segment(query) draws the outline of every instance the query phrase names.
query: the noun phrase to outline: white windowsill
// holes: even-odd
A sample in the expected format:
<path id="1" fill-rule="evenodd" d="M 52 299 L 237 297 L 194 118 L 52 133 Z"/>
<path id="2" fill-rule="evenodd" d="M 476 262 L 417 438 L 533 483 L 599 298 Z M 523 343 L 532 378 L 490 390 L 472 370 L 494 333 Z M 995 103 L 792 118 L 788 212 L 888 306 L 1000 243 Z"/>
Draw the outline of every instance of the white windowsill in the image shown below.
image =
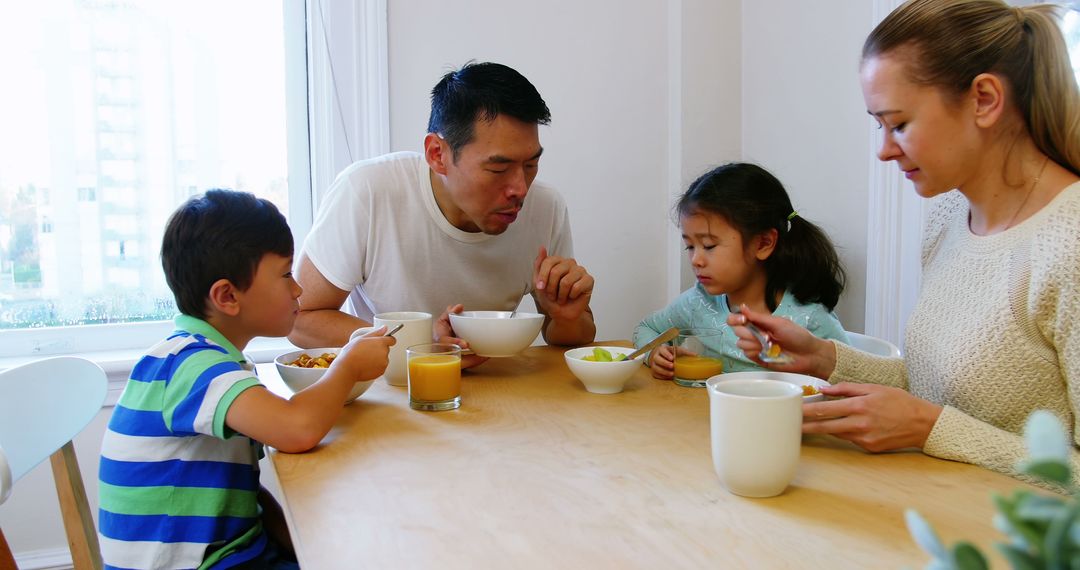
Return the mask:
<path id="1" fill-rule="evenodd" d="M 133 366 L 150 346 L 137 348 L 87 352 L 76 352 L 46 356 L 13 356 L 0 358 L 0 370 L 5 370 L 9 368 L 45 358 L 59 356 L 73 356 L 87 359 L 96 363 L 105 371 L 109 382 L 109 388 L 103 407 L 110 407 L 114 405 L 123 389 Z M 277 355 L 298 349 L 285 338 L 273 338 L 257 337 L 242 351 L 257 363 L 271 362 Z"/>

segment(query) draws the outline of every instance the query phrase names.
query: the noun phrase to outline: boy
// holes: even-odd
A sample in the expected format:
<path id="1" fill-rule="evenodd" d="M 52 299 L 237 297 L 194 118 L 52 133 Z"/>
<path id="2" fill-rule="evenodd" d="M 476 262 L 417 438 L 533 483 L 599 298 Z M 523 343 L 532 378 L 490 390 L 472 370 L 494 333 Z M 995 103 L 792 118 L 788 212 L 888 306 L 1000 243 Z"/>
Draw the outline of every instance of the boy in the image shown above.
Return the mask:
<path id="1" fill-rule="evenodd" d="M 168 221 L 160 251 L 166 279 L 181 312 L 175 319 L 176 332 L 152 348 L 136 365 L 111 418 L 103 441 L 100 471 L 100 529 L 105 567 L 140 568 L 296 568 L 287 532 L 274 499 L 259 484 L 258 462 L 264 443 L 285 452 L 305 452 L 319 443 L 335 422 L 354 382 L 375 378 L 384 372 L 393 338 L 383 336 L 384 328 L 348 343 L 321 380 L 285 401 L 261 386 L 241 351 L 254 336 L 287 336 L 296 317 L 301 289 L 291 276 L 293 241 L 287 222 L 271 202 L 240 191 L 212 190 L 183 204 Z"/>

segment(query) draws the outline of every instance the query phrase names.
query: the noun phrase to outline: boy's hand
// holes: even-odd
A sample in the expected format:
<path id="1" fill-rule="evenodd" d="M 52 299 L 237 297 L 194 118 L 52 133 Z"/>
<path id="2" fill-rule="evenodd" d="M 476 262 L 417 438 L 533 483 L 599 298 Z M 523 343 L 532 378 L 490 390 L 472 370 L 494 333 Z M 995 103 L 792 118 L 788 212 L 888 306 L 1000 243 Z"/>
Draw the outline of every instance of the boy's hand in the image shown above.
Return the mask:
<path id="1" fill-rule="evenodd" d="M 384 326 L 350 340 L 331 364 L 331 368 L 338 368 L 343 367 L 347 373 L 347 377 L 352 378 L 355 382 L 371 380 L 383 374 L 388 364 L 389 348 L 396 343 L 396 338 L 384 336 L 388 328 Z"/>
<path id="2" fill-rule="evenodd" d="M 674 361 L 675 353 L 673 347 L 666 345 L 661 345 L 652 350 L 650 357 L 650 368 L 654 378 L 662 380 L 672 380 L 674 376 Z"/>

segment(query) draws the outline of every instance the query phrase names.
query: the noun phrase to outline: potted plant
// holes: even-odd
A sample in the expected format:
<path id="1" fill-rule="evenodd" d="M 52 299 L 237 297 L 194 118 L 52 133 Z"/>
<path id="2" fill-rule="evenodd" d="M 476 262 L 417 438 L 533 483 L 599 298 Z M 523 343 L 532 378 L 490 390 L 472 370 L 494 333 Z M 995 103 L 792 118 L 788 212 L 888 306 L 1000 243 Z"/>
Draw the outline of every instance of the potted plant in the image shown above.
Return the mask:
<path id="1" fill-rule="evenodd" d="M 1060 420 L 1050 412 L 1039 410 L 1028 418 L 1024 432 L 1029 457 L 1018 466 L 1018 470 L 1046 486 L 1061 491 L 1060 495 L 1043 494 L 1020 488 L 1007 497 L 995 494 L 994 501 L 998 510 L 993 524 L 1010 539 L 995 545 L 1014 569 L 1080 569 L 1080 496 L 1072 481 L 1070 458 L 1073 447 Z M 949 548 L 943 544 L 931 526 L 915 510 L 908 510 L 905 515 L 909 530 L 919 546 L 933 557 L 926 569 L 941 569 L 972 570 L 989 568 L 988 561 L 981 551 L 970 542 L 960 541 Z"/>

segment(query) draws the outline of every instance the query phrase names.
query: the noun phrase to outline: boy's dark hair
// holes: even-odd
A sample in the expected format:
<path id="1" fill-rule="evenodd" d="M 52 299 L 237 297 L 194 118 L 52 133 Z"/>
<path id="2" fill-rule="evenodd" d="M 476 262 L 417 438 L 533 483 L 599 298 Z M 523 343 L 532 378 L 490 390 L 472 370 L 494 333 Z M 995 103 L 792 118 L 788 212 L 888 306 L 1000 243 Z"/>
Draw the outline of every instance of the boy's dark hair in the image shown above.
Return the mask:
<path id="1" fill-rule="evenodd" d="M 846 276 L 835 249 L 824 231 L 799 215 L 792 215 L 794 211 L 787 193 L 778 179 L 761 167 L 747 163 L 731 163 L 714 168 L 694 181 L 677 202 L 676 211 L 680 217 L 700 213 L 708 213 L 720 216 L 739 232 L 745 242 L 770 229 L 778 230 L 777 246 L 765 262 L 767 279 L 765 300 L 770 310 L 776 310 L 776 298 L 789 289 L 801 304 L 820 303 L 830 310 L 834 309 L 845 286 Z"/>
<path id="2" fill-rule="evenodd" d="M 487 62 L 481 63 L 469 62 L 460 69 L 445 74 L 431 91 L 431 110 L 427 132 L 438 134 L 448 143 L 453 153 L 455 164 L 460 149 L 472 140 L 474 133 L 474 125 L 477 120 L 493 120 L 499 115 L 506 115 L 527 123 L 545 125 L 550 124 L 550 111 L 534 86 L 523 76 L 515 70 L 502 64 Z"/>
<path id="3" fill-rule="evenodd" d="M 206 303 L 211 285 L 219 279 L 227 279 L 242 292 L 251 286 L 258 265 L 264 254 L 273 253 L 286 257 L 293 256 L 293 238 L 286 220 L 273 203 L 248 193 L 221 189 L 212 189 L 187 201 L 174 212 L 166 225 L 161 248 L 161 257 L 167 283 L 172 292 L 181 313 L 200 318 L 207 318 Z"/>

